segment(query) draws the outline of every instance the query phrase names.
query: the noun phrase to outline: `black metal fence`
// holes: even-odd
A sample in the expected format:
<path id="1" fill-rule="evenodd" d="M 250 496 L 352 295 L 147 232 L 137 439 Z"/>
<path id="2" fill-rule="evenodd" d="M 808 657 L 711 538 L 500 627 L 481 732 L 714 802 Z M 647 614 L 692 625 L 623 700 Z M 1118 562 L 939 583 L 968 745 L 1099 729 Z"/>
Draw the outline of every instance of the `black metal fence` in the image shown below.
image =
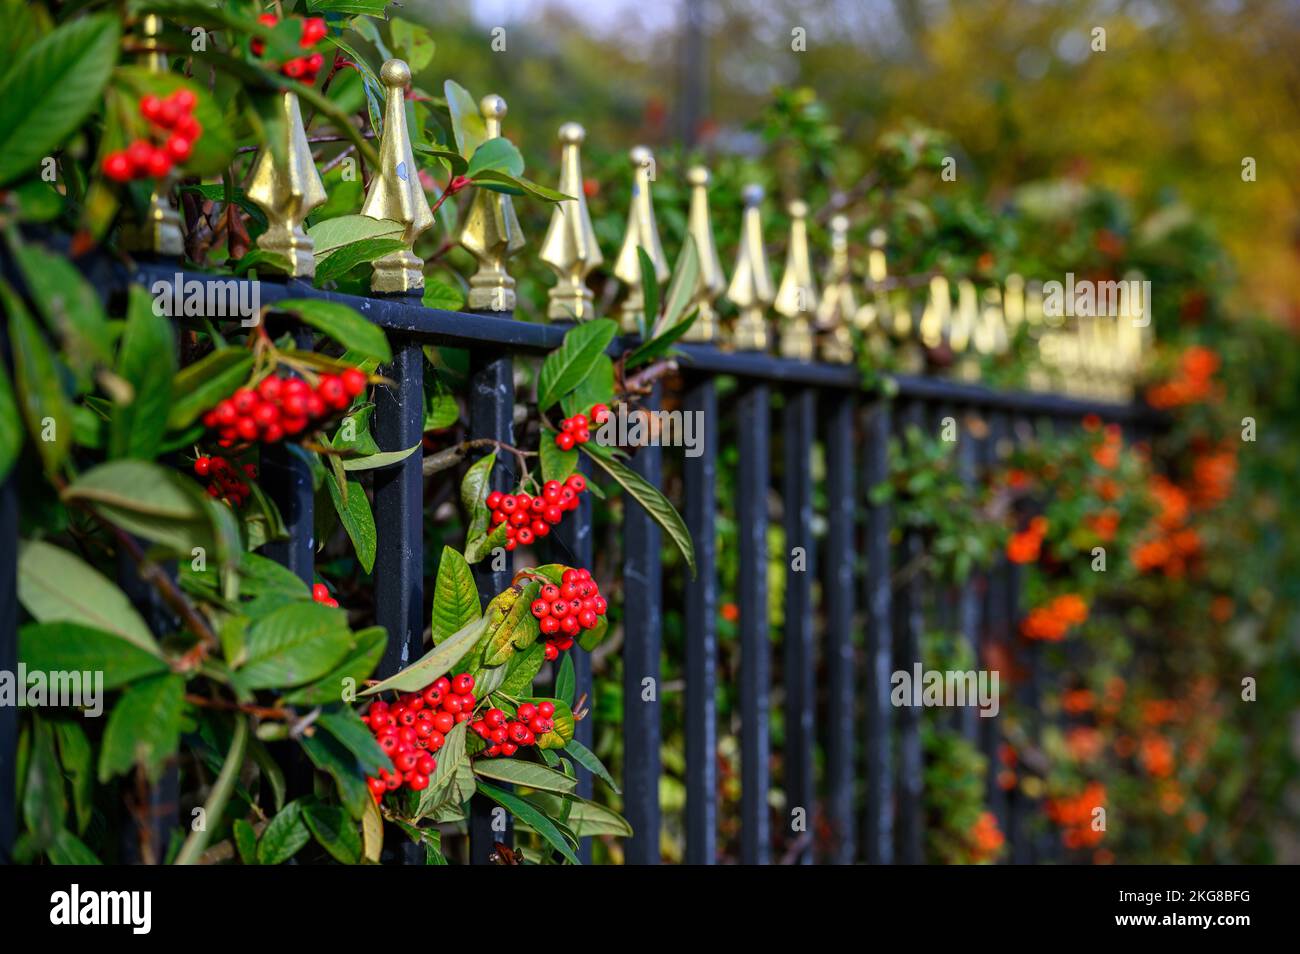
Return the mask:
<path id="1" fill-rule="evenodd" d="M 962 427 L 959 454 L 967 480 L 993 465 L 998 447 L 1046 421 L 1069 424 L 1090 412 L 1131 426 L 1141 419 L 1141 409 L 1047 394 L 997 391 L 938 378 L 900 376 L 892 399 L 864 389 L 857 369 L 682 344 L 680 407 L 705 421 L 701 454 L 681 460 L 682 512 L 695 542 L 699 575 L 683 584 L 685 773 L 685 861 L 706 864 L 718 860 L 719 804 L 717 682 L 719 431 L 735 433 L 738 461 L 734 477 L 739 575 L 740 862 L 918 863 L 924 858 L 923 763 L 920 710 L 890 705 L 890 674 L 918 662 L 927 606 L 941 605 L 973 648 L 1010 640 L 1017 613 L 1017 576 L 1007 564 L 972 580 L 958 593 L 931 591 L 919 575 L 895 586 L 894 568 L 915 558 L 924 541 L 912 532 L 893 545 L 890 507 L 868 505 L 868 490 L 887 476 L 888 437 L 909 424 L 924 426 L 936 415 L 979 416 L 987 425 L 986 437 Z M 375 395 L 374 433 L 381 450 L 401 450 L 421 442 L 425 344 L 468 349 L 471 369 L 468 402 L 470 436 L 513 443 L 514 359 L 539 357 L 560 343 L 565 327 L 516 321 L 509 315 L 441 311 L 409 298 L 363 298 L 325 292 L 294 280 L 259 287 L 264 304 L 291 297 L 318 297 L 348 304 L 389 333 L 394 363 L 380 371 L 395 383 Z M 637 505 L 627 505 L 622 530 L 624 812 L 636 833 L 624 846 L 629 864 L 660 861 L 661 706 L 679 704 L 662 693 L 643 703 L 644 679 L 660 680 L 664 596 L 658 528 Z M 424 626 L 423 464 L 419 452 L 373 475 L 377 541 L 374 575 L 376 616 L 390 638 L 379 675 L 389 675 L 420 656 Z M 787 546 L 805 549 L 807 571 L 787 574 L 781 634 L 785 738 L 782 775 L 787 806 L 804 809 L 808 833 L 785 832 L 783 857 L 774 859 L 775 829 L 790 822 L 770 809 L 772 638 L 767 587 L 769 501 L 779 485 Z M 285 452 L 264 463 L 264 482 L 283 515 L 290 539 L 270 546 L 270 554 L 310 583 L 314 550 L 311 475 L 300 458 Z M 16 496 L 11 480 L 1 500 L 0 667 L 16 662 L 16 611 L 13 577 L 17 528 Z M 989 794 L 1017 861 L 1038 860 L 1023 805 L 990 783 Z M 592 516 L 588 502 L 558 529 L 556 547 L 582 566 L 593 562 Z M 487 806 L 475 806 L 470 823 L 471 861 L 485 863 L 498 840 Z M 827 530 L 819 548 L 814 535 L 814 448 L 823 449 Z M 159 262 L 116 271 L 105 283 L 174 281 L 175 264 Z M 961 726 L 992 760 L 1000 737 L 995 721 L 962 717 Z M 13 710 L 0 710 L 0 760 L 11 774 L 18 730 Z M 12 777 L 0 780 L 0 836 L 9 848 L 15 811 Z M 668 449 L 645 447 L 635 454 L 634 467 L 658 485 Z M 481 593 L 494 594 L 509 584 L 513 569 L 491 570 L 486 561 L 476 567 Z M 592 692 L 590 657 L 575 652 L 578 697 Z M 493 471 L 494 488 L 506 490 L 516 476 L 505 459 Z M 733 398 L 720 407 L 717 382 L 725 376 L 737 382 Z M 1033 665 L 1023 701 L 1034 704 L 1041 675 Z M 830 837 L 812 842 L 812 818 L 823 818 Z M 591 719 L 578 722 L 577 738 L 591 745 Z M 580 795 L 590 795 L 592 779 L 581 769 Z M 772 461 L 776 427 L 784 459 Z"/>

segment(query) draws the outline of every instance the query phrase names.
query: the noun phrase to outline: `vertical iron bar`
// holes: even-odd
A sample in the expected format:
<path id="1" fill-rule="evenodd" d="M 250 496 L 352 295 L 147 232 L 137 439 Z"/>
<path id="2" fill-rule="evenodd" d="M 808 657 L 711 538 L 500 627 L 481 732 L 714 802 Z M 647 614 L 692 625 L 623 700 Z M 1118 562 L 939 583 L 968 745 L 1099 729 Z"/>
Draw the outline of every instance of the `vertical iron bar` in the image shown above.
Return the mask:
<path id="1" fill-rule="evenodd" d="M 866 731 L 867 787 L 862 827 L 865 860 L 872 864 L 891 864 L 894 859 L 894 790 L 891 730 L 892 577 L 890 541 L 892 509 L 887 502 L 869 506 L 866 530 L 867 563 L 863 595 L 866 618 Z M 892 426 L 891 404 L 882 400 L 868 409 L 864 431 L 864 495 L 887 479 L 889 471 L 888 449 Z"/>
<path id="2" fill-rule="evenodd" d="M 472 439 L 487 438 L 513 444 L 513 419 L 514 397 L 513 366 L 510 355 L 472 351 L 470 355 L 470 435 Z M 496 842 L 511 844 L 510 819 L 506 817 L 506 831 L 493 831 L 494 803 L 480 796 L 471 799 L 470 835 L 470 860 L 472 864 L 488 864 Z M 484 607 L 495 595 L 509 586 L 513 573 L 513 560 L 506 553 L 503 569 L 493 570 L 494 560 L 490 557 L 474 565 L 474 574 Z M 490 483 L 493 490 L 512 491 L 520 475 L 514 473 L 514 460 L 499 454 L 492 471 Z"/>
<path id="3" fill-rule="evenodd" d="M 812 827 L 815 811 L 814 762 L 814 664 L 812 585 L 814 574 L 815 543 L 812 536 L 812 447 L 816 424 L 816 392 L 810 388 L 797 388 L 787 392 L 783 425 L 784 461 L 783 485 L 786 579 L 784 610 L 785 623 L 783 664 L 785 708 L 784 778 L 786 798 L 787 826 L 793 826 L 796 811 L 801 810 L 801 829 L 787 828 L 788 844 L 803 843 L 792 856 L 796 864 L 812 864 Z M 796 547 L 802 552 L 803 569 L 796 569 Z"/>
<path id="4" fill-rule="evenodd" d="M 716 567 L 716 467 L 718 410 L 715 383 L 711 376 L 688 376 L 682 413 L 695 416 L 702 422 L 700 455 L 683 459 L 684 517 L 696 550 L 697 578 L 685 582 L 686 689 L 685 694 L 686 774 L 686 861 L 690 864 L 714 864 L 716 856 L 718 779 L 717 775 L 716 680 L 717 637 L 716 632 L 717 596 Z"/>
<path id="5" fill-rule="evenodd" d="M 899 863 L 920 864 L 923 859 L 923 756 L 921 732 L 922 709 L 914 705 L 902 705 L 898 712 L 899 737 L 897 850 Z M 924 557 L 923 541 L 918 531 L 904 530 L 898 555 L 897 569 L 903 576 L 898 586 L 895 599 L 894 669 L 912 673 L 915 664 L 922 663 L 921 638 L 924 627 L 924 597 L 925 575 L 919 567 Z M 910 427 L 923 428 L 925 424 L 924 407 L 918 400 L 903 400 L 900 407 L 899 432 L 900 438 Z"/>
<path id="6" fill-rule="evenodd" d="M 376 674 L 383 679 L 413 663 L 421 654 L 424 628 L 423 597 L 423 497 L 422 448 L 395 465 L 376 471 L 372 480 L 376 529 L 376 552 L 373 572 L 376 622 L 386 629 L 388 643 Z M 423 388 L 424 356 L 419 342 L 411 338 L 393 341 L 393 362 L 379 371 L 394 384 L 375 388 L 373 426 L 376 443 L 381 451 L 402 450 L 421 443 L 423 430 Z M 403 864 L 424 864 L 424 857 L 418 845 L 403 840 L 399 856 Z M 303 554 L 301 537 L 291 541 L 291 558 L 306 560 L 307 574 L 314 574 L 310 552 Z"/>
<path id="7" fill-rule="evenodd" d="M 626 861 L 632 864 L 654 864 L 660 861 L 660 659 L 662 632 L 662 604 L 660 530 L 645 509 L 628 501 L 624 511 L 624 644 L 623 653 L 624 777 L 624 810 L 634 833 L 625 846 Z M 631 460 L 631 467 L 654 487 L 661 483 L 662 452 L 659 446 L 640 447 Z M 658 382 L 642 406 L 649 412 L 658 408 L 661 392 Z"/>
<path id="8" fill-rule="evenodd" d="M 985 600 L 985 620 L 984 635 L 987 657 L 1008 661 L 1014 620 L 1011 597 L 1014 586 L 1012 578 L 1013 565 L 1002 554 L 998 554 L 989 576 Z M 1002 741 L 1001 714 L 995 719 L 984 720 L 984 750 L 989 760 L 988 799 L 1001 827 L 1014 852 L 1017 825 L 1014 794 L 1003 790 L 998 783 L 998 775 L 1002 767 L 1001 758 Z M 984 450 L 985 465 L 988 472 L 996 472 L 1000 466 L 1000 447 L 1008 438 L 1008 420 L 1005 412 L 991 410 L 987 417 L 989 428 Z M 1014 673 L 1003 670 L 999 675 L 999 684 L 1004 706 L 1008 698 L 1004 690 Z"/>
<path id="9" fill-rule="evenodd" d="M 854 588 L 856 580 L 856 521 L 854 420 L 857 406 L 852 394 L 827 393 L 825 411 L 826 484 L 828 530 L 823 571 L 823 585 L 826 596 L 826 654 L 828 681 L 826 708 L 828 726 L 827 745 L 827 814 L 831 832 L 830 862 L 850 865 L 855 858 L 854 779 L 856 675 L 854 641 Z"/>
<path id="10" fill-rule="evenodd" d="M 1027 725 L 1031 738 L 1037 740 L 1041 737 L 1042 718 L 1039 706 L 1040 688 L 1041 647 L 1037 642 L 1020 638 L 1018 634 L 1020 595 L 1023 579 L 1023 568 L 1019 565 L 1009 565 L 1007 595 L 1009 619 L 1011 623 L 1010 642 L 1023 663 L 1024 679 L 1017 693 L 1027 715 Z M 1030 828 L 1032 807 L 1016 791 L 1016 836 L 1012 843 L 1013 862 L 1032 864 L 1039 860 L 1037 836 Z M 1009 434 L 1013 446 L 1023 438 L 1033 436 L 1033 422 L 1023 414 L 1013 414 Z"/>
<path id="11" fill-rule="evenodd" d="M 18 666 L 17 628 L 18 622 L 17 582 L 18 500 L 16 476 L 11 472 L 0 484 L 0 671 L 16 673 Z M 19 730 L 18 707 L 0 705 L 0 864 L 11 864 L 13 847 L 17 832 L 17 815 L 16 768 Z M 8 331 L 4 323 L 0 322 L 0 332 Z"/>
<path id="12" fill-rule="evenodd" d="M 972 571 L 958 587 L 956 622 L 959 637 L 966 647 L 972 666 L 977 672 L 982 668 L 978 644 L 980 619 L 979 595 L 976 574 Z M 962 485 L 969 492 L 973 492 L 977 482 L 976 463 L 978 449 L 968 421 L 971 409 L 967 407 L 956 413 L 958 424 L 958 445 L 956 451 L 957 472 Z M 978 745 L 981 718 L 974 700 L 967 700 L 968 704 L 958 712 L 958 725 L 963 737 L 973 744 Z"/>
<path id="13" fill-rule="evenodd" d="M 770 783 L 769 726 L 770 656 L 767 577 L 768 565 L 768 525 L 767 498 L 769 482 L 769 387 L 762 383 L 742 383 L 737 400 L 738 443 L 737 514 L 739 554 L 740 646 L 741 654 L 740 675 L 742 814 L 741 857 L 742 864 L 767 864 L 770 860 L 770 824 L 768 801 Z"/>

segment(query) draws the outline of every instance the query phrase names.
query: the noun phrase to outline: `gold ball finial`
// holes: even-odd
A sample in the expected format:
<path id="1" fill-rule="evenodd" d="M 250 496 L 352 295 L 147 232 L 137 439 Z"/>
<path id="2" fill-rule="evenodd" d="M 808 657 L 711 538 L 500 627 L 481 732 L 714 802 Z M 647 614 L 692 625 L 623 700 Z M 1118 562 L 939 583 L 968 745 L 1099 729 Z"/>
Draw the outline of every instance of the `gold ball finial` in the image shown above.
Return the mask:
<path id="1" fill-rule="evenodd" d="M 634 166 L 645 168 L 651 167 L 654 162 L 653 152 L 646 146 L 639 145 L 632 148 L 629 152 L 629 157 Z"/>
<path id="2" fill-rule="evenodd" d="M 843 214 L 836 214 L 831 219 L 830 224 L 832 231 L 838 233 L 843 233 L 848 231 L 849 227 L 849 220 L 847 216 Z"/>
<path id="3" fill-rule="evenodd" d="M 752 183 L 745 186 L 742 191 L 742 199 L 745 206 L 755 206 L 760 204 L 764 198 L 765 192 L 762 186 L 756 183 Z"/>
<path id="4" fill-rule="evenodd" d="M 558 138 L 561 144 L 567 145 L 584 143 L 585 138 L 585 128 L 580 124 L 576 122 L 566 122 L 558 129 Z"/>
<path id="5" fill-rule="evenodd" d="M 380 77 L 382 82 L 388 87 L 403 88 L 410 84 L 412 77 L 410 67 L 405 61 L 394 58 L 386 61 L 381 68 Z"/>
<path id="6" fill-rule="evenodd" d="M 808 213 L 808 207 L 806 201 L 799 199 L 795 199 L 790 202 L 787 208 L 789 213 L 793 218 L 800 219 L 805 218 Z"/>
<path id="7" fill-rule="evenodd" d="M 505 117 L 508 111 L 508 107 L 504 98 L 496 94 L 488 94 L 481 99 L 479 105 L 481 116 L 485 119 L 494 119 L 499 120 Z"/>
<path id="8" fill-rule="evenodd" d="M 690 186 L 707 186 L 710 181 L 710 173 L 707 167 L 701 165 L 691 166 L 687 173 L 687 181 Z"/>

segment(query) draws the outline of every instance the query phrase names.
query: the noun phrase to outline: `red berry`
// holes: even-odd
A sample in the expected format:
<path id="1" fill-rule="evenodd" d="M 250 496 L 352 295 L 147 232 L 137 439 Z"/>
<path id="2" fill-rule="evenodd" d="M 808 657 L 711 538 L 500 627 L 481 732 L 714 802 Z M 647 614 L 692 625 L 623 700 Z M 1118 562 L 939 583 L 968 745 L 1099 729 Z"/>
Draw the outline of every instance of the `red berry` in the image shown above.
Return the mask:
<path id="1" fill-rule="evenodd" d="M 172 94 L 171 99 L 183 113 L 189 113 L 197 106 L 197 97 L 194 92 L 186 88 L 179 88 Z"/>
<path id="2" fill-rule="evenodd" d="M 505 756 L 512 756 L 517 752 L 518 748 L 515 744 L 507 741 L 501 744 L 500 749 L 500 753 Z"/>
<path id="3" fill-rule="evenodd" d="M 567 615 L 561 621 L 561 631 L 566 635 L 571 637 L 577 635 L 581 628 L 576 616 L 572 615 Z"/>
<path id="4" fill-rule="evenodd" d="M 427 750 L 435 752 L 441 749 L 445 743 L 444 733 L 435 728 L 429 735 L 426 741 Z"/>
<path id="5" fill-rule="evenodd" d="M 549 720 L 537 714 L 529 723 L 529 727 L 534 734 L 540 736 L 551 730 L 551 724 Z"/>
<path id="6" fill-rule="evenodd" d="M 428 776 L 433 774 L 436 770 L 437 766 L 437 760 L 431 755 L 425 753 L 418 758 L 416 769 L 420 774 Z"/>
<path id="7" fill-rule="evenodd" d="M 492 708 L 487 711 L 484 716 L 484 720 L 490 728 L 496 728 L 503 725 L 507 721 L 507 717 L 504 711 L 498 708 Z"/>
<path id="8" fill-rule="evenodd" d="M 526 702 L 519 705 L 517 709 L 517 716 L 519 720 L 525 722 L 531 719 L 536 713 L 536 706 L 531 703 Z"/>
<path id="9" fill-rule="evenodd" d="M 554 716 L 555 708 L 554 703 L 547 701 L 543 701 L 537 704 L 537 714 L 546 719 L 550 719 Z"/>
<path id="10" fill-rule="evenodd" d="M 580 427 L 574 431 L 574 440 L 580 444 L 586 444 L 590 439 L 590 431 L 585 427 Z"/>
<path id="11" fill-rule="evenodd" d="M 305 417 L 297 416 L 290 416 L 286 415 L 281 422 L 281 426 L 286 434 L 293 435 L 297 434 L 305 430 L 308 425 L 308 421 Z"/>
<path id="12" fill-rule="evenodd" d="M 120 151 L 106 155 L 103 162 L 103 172 L 109 179 L 119 182 L 129 181 L 132 177 L 133 165 L 126 152 Z"/>
<path id="13" fill-rule="evenodd" d="M 164 100 L 159 105 L 156 116 L 154 120 L 159 126 L 170 129 L 176 124 L 181 115 L 181 111 L 175 102 L 170 100 Z"/>
<path id="14" fill-rule="evenodd" d="M 594 604 L 593 608 L 597 615 L 604 615 L 607 608 L 607 601 L 602 597 L 596 595 L 593 599 Z"/>
<path id="15" fill-rule="evenodd" d="M 491 510 L 497 510 L 499 507 L 504 496 L 500 491 L 493 491 L 486 497 L 486 506 Z"/>
<path id="16" fill-rule="evenodd" d="M 212 461 L 209 457 L 203 456 L 196 459 L 194 463 L 194 470 L 197 476 L 206 476 L 210 473 Z"/>
<path id="17" fill-rule="evenodd" d="M 444 676 L 438 678 L 433 684 L 444 696 L 451 692 L 451 680 Z"/>
<path id="18" fill-rule="evenodd" d="M 322 583 L 315 583 L 312 588 L 312 595 L 314 600 L 321 601 L 330 597 L 329 591 L 326 585 Z"/>
<path id="19" fill-rule="evenodd" d="M 584 476 L 575 472 L 569 476 L 566 481 L 567 486 L 577 493 L 583 492 L 586 488 L 586 481 Z"/>
<path id="20" fill-rule="evenodd" d="M 526 526 L 521 526 L 518 530 L 516 539 L 519 544 L 527 546 L 533 542 L 534 536 L 530 527 Z"/>
<path id="21" fill-rule="evenodd" d="M 281 68 L 281 72 L 286 76 L 293 79 L 300 79 L 306 71 L 307 65 L 303 58 L 294 58 L 285 63 Z"/>
<path id="22" fill-rule="evenodd" d="M 585 629 L 592 629 L 597 625 L 598 619 L 597 615 L 594 611 L 584 609 L 578 615 L 578 621 L 580 626 Z"/>
<path id="23" fill-rule="evenodd" d="M 565 452 L 573 449 L 575 442 L 573 435 L 567 432 L 562 432 L 556 435 L 555 440 L 558 447 Z"/>
<path id="24" fill-rule="evenodd" d="M 435 684 L 428 687 L 422 692 L 422 697 L 427 705 L 431 707 L 439 707 L 442 701 L 443 693 Z"/>
<path id="25" fill-rule="evenodd" d="M 559 652 L 554 643 L 550 642 L 547 642 L 544 648 L 544 656 L 547 661 L 553 661 L 558 658 Z M 558 629 L 558 622 L 555 627 Z"/>
<path id="26" fill-rule="evenodd" d="M 539 619 L 539 623 L 540 629 L 543 634 L 550 635 L 558 632 L 560 627 L 559 620 L 552 616 L 548 615 Z"/>
<path id="27" fill-rule="evenodd" d="M 529 731 L 526 725 L 518 721 L 509 723 L 508 730 L 508 735 L 511 740 L 516 743 L 522 743 L 527 736 Z"/>
<path id="28" fill-rule="evenodd" d="M 548 506 L 543 513 L 543 519 L 548 523 L 553 525 L 561 522 L 563 515 L 563 510 L 557 506 Z"/>
<path id="29" fill-rule="evenodd" d="M 323 375 L 320 381 L 317 392 L 326 405 L 335 409 L 341 409 L 347 407 L 351 400 L 340 379 L 332 375 Z"/>
<path id="30" fill-rule="evenodd" d="M 349 368 L 343 372 L 340 378 L 343 388 L 348 395 L 354 397 L 362 393 L 366 389 L 367 378 L 364 372 L 355 368 Z"/>
<path id="31" fill-rule="evenodd" d="M 437 713 L 434 717 L 434 726 L 436 730 L 444 735 L 451 731 L 455 723 L 454 714 L 447 711 Z"/>
<path id="32" fill-rule="evenodd" d="M 381 797 L 387 790 L 387 786 L 385 782 L 380 779 L 373 777 L 367 777 L 367 785 L 370 791 L 376 798 Z"/>
<path id="33" fill-rule="evenodd" d="M 501 498 L 499 502 L 499 509 L 508 515 L 514 513 L 518 508 L 518 501 L 512 496 L 507 495 Z"/>
<path id="34" fill-rule="evenodd" d="M 590 410 L 590 418 L 594 423 L 599 424 L 603 423 L 608 417 L 610 412 L 608 406 L 604 404 L 595 404 Z"/>
<path id="35" fill-rule="evenodd" d="M 429 775 L 414 771 L 407 774 L 406 779 L 406 783 L 409 788 L 414 791 L 421 791 L 428 787 L 429 781 Z"/>
<path id="36" fill-rule="evenodd" d="M 542 520 L 534 520 L 531 525 L 530 529 L 535 537 L 543 537 L 548 535 L 550 531 L 550 524 Z"/>
<path id="37" fill-rule="evenodd" d="M 463 706 L 461 696 L 453 694 L 446 697 L 443 701 L 442 705 L 444 712 L 454 716 L 462 712 Z"/>
<path id="38" fill-rule="evenodd" d="M 392 760 L 395 767 L 403 773 L 410 772 L 415 769 L 418 762 L 418 758 L 414 752 L 401 752 Z"/>
<path id="39" fill-rule="evenodd" d="M 540 597 L 549 601 L 554 601 L 560 597 L 560 591 L 558 585 L 547 583 L 541 588 Z"/>
<path id="40" fill-rule="evenodd" d="M 141 114 L 144 118 L 152 122 L 157 122 L 160 110 L 162 106 L 162 100 L 155 95 L 147 94 L 140 101 L 139 107 Z"/>
<path id="41" fill-rule="evenodd" d="M 259 430 L 255 421 L 249 417 L 244 417 L 239 419 L 236 428 L 239 437 L 246 441 L 252 441 L 257 438 Z"/>
<path id="42" fill-rule="evenodd" d="M 475 683 L 473 676 L 468 673 L 463 673 L 454 677 L 451 682 L 451 687 L 453 692 L 459 695 L 464 695 L 469 693 L 473 690 Z"/>
<path id="43" fill-rule="evenodd" d="M 193 116 L 185 115 L 180 118 L 173 129 L 174 133 L 188 140 L 192 143 L 198 139 L 202 132 L 202 126 Z"/>
<path id="44" fill-rule="evenodd" d="M 548 602 L 539 598 L 532 603 L 530 608 L 532 613 L 536 618 L 540 619 L 548 615 L 550 606 Z"/>
<path id="45" fill-rule="evenodd" d="M 147 174 L 153 154 L 153 147 L 146 140 L 137 140 L 129 145 L 125 153 L 135 174 Z"/>

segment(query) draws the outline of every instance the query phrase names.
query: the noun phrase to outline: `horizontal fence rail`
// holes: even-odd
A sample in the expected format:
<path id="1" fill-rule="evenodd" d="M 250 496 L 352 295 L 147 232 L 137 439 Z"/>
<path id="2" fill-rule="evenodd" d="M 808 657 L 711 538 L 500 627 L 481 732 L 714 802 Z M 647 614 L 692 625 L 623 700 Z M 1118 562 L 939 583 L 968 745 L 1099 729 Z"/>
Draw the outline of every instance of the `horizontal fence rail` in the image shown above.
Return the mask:
<path id="1" fill-rule="evenodd" d="M 645 405 L 666 403 L 701 416 L 705 425 L 698 457 L 649 446 L 633 454 L 634 469 L 649 483 L 662 487 L 667 469 L 680 474 L 681 508 L 695 543 L 699 572 L 681 583 L 685 685 L 680 695 L 663 690 L 665 575 L 658 526 L 630 500 L 621 525 L 624 812 L 636 832 L 622 847 L 628 863 L 657 863 L 661 858 L 660 750 L 665 706 L 680 706 L 685 742 L 684 861 L 710 865 L 725 850 L 746 863 L 918 863 L 925 857 L 921 712 L 890 705 L 890 674 L 921 660 L 920 640 L 933 603 L 982 659 L 995 647 L 1009 647 L 1017 612 L 1018 574 L 1005 560 L 950 593 L 915 573 L 896 583 L 897 571 L 922 557 L 923 540 L 911 530 L 891 545 L 894 517 L 889 503 L 870 503 L 867 493 L 888 476 L 888 439 L 909 426 L 929 428 L 937 415 L 958 420 L 960 473 L 970 483 L 985 477 L 1009 442 L 1028 436 L 1036 421 L 1071 422 L 1091 413 L 1136 429 L 1148 418 L 1145 408 L 1035 392 L 1005 391 L 935 377 L 898 375 L 892 397 L 864 387 L 858 368 L 682 343 L 676 355 L 683 387 L 678 394 L 659 383 Z M 375 436 L 381 450 L 402 450 L 422 441 L 424 344 L 467 349 L 470 357 L 468 436 L 514 443 L 515 359 L 535 358 L 560 345 L 566 327 L 516 321 L 513 316 L 427 309 L 417 298 L 344 296 L 292 280 L 257 284 L 264 305 L 303 296 L 347 304 L 389 333 L 394 360 L 380 372 L 393 383 L 375 393 Z M 420 451 L 374 474 L 373 488 L 378 540 L 374 574 L 376 615 L 390 640 L 378 674 L 391 675 L 421 654 L 425 619 L 424 481 Z M 739 736 L 739 828 L 733 844 L 725 844 L 718 744 L 720 728 L 718 489 L 726 476 L 735 490 L 739 670 L 731 725 Z M 314 552 L 311 475 L 293 454 L 270 453 L 265 468 L 267 486 L 285 518 L 290 538 L 269 546 L 267 553 L 308 581 Z M 1013 860 L 1045 860 L 1033 844 L 1024 802 L 997 787 L 998 721 L 965 715 L 958 726 L 989 758 L 988 800 L 1011 844 Z M 13 590 L 18 505 L 12 477 L 0 491 L 0 668 L 14 668 L 18 603 Z M 0 857 L 7 857 L 14 838 L 13 770 L 17 731 L 15 710 L 0 708 Z M 193 272 L 155 261 L 102 267 L 105 292 L 163 281 L 248 281 Z M 590 501 L 546 543 L 546 557 L 590 566 L 596 549 Z M 512 838 L 503 813 L 476 798 L 469 825 L 472 862 L 485 863 Z M 774 632 L 769 577 L 773 530 L 784 535 L 783 625 Z M 503 569 L 481 561 L 474 570 L 484 599 L 509 585 L 513 570 L 509 557 Z M 577 698 L 595 712 L 590 656 L 575 651 Z M 492 473 L 493 489 L 512 489 L 518 478 L 513 457 L 502 455 Z M 720 434 L 734 435 L 735 474 L 724 474 Z M 1036 705 L 1044 677 L 1035 664 L 1023 701 Z M 590 716 L 578 723 L 577 738 L 591 747 L 595 727 Z M 782 745 L 773 746 L 775 707 L 779 708 Z M 591 795 L 591 777 L 582 769 L 578 793 Z M 615 339 L 609 351 L 618 356 L 635 340 Z M 391 860 L 421 863 L 422 857 L 406 852 Z M 968 417 L 981 418 L 984 429 L 966 427 Z"/>

